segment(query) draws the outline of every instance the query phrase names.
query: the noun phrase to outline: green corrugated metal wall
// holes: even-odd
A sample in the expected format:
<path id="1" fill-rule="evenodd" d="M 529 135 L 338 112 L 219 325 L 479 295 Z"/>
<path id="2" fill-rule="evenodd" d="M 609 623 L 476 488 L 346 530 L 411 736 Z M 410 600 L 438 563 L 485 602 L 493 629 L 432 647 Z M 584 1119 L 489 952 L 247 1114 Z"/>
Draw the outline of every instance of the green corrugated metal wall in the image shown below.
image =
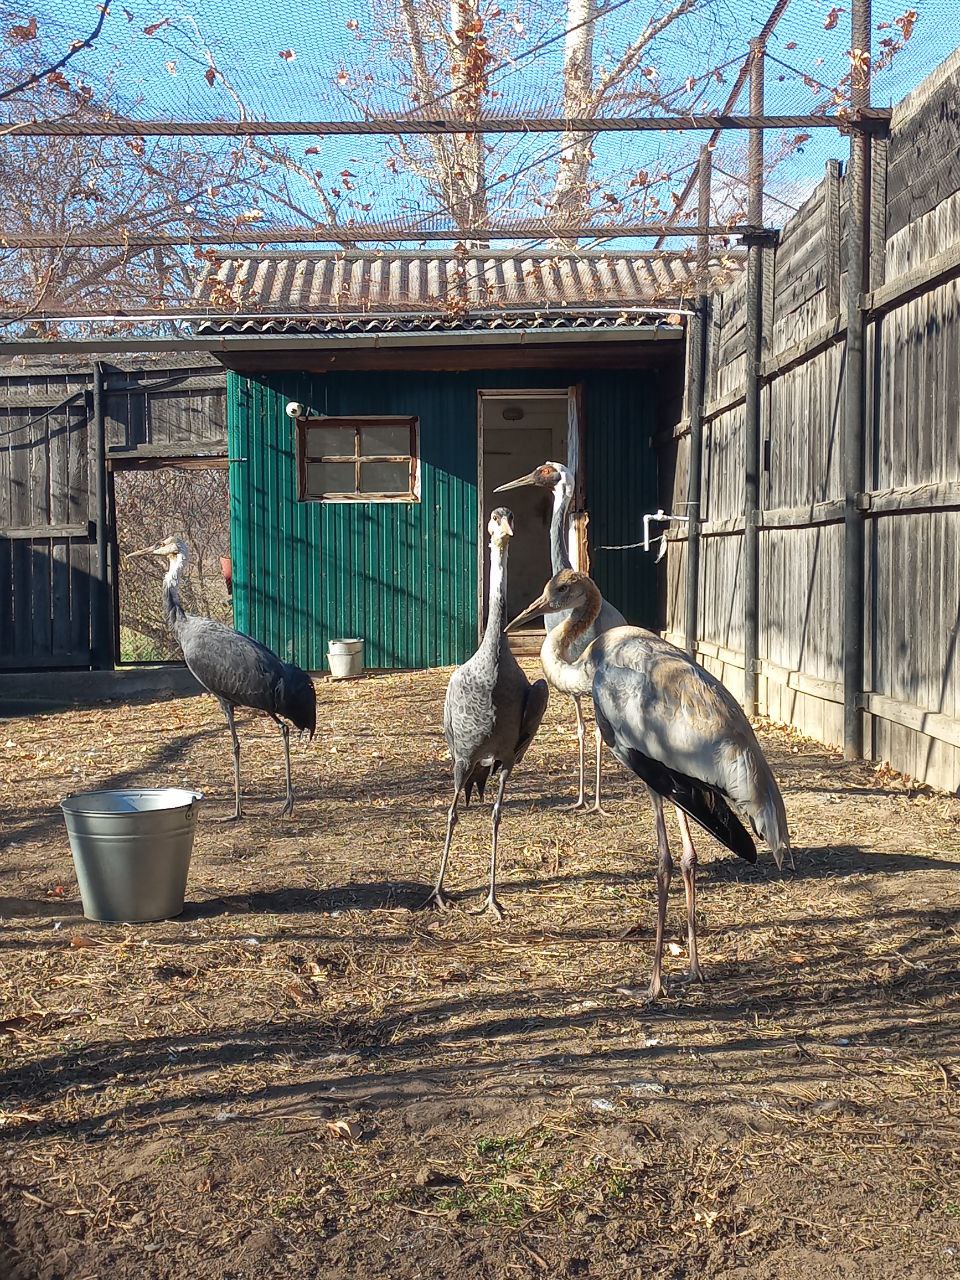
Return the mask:
<path id="1" fill-rule="evenodd" d="M 336 636 L 363 635 L 367 667 L 425 667 L 462 662 L 474 649 L 477 636 L 477 389 L 516 386 L 546 388 L 584 382 L 587 431 L 587 481 L 593 568 L 599 586 L 632 622 L 656 622 L 656 580 L 651 558 L 638 551 L 604 552 L 600 544 L 636 541 L 643 513 L 656 507 L 656 460 L 648 439 L 655 428 L 651 373 L 570 373 L 495 370 L 464 373 L 367 373 L 228 375 L 234 609 L 237 626 L 308 669 L 324 669 L 327 640 Z M 295 426 L 284 411 L 291 399 L 323 414 L 411 414 L 420 418 L 421 501 L 413 504 L 330 504 L 297 502 Z"/>

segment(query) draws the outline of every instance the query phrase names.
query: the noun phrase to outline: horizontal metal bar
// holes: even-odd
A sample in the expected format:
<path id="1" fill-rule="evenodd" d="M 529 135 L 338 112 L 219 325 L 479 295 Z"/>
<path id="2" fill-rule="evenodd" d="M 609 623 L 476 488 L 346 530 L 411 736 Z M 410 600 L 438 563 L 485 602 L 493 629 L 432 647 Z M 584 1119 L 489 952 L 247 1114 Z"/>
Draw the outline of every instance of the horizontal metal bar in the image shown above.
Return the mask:
<path id="1" fill-rule="evenodd" d="M 683 342 L 684 330 L 678 326 L 548 330 L 544 329 L 508 329 L 493 331 L 446 330 L 442 331 L 368 334 L 252 334 L 208 337 L 172 337 L 0 340 L 0 355 L 109 354 L 117 355 L 181 351 L 213 354 L 244 351 L 261 352 L 302 349 L 306 351 L 359 350 L 418 347 L 543 346 L 572 343 L 625 342 L 633 344 L 656 341 Z"/>
<path id="2" fill-rule="evenodd" d="M 364 120 L 314 121 L 136 120 L 119 118 L 30 121 L 3 125 L 7 137 L 94 137 L 129 136 L 212 137 L 461 134 L 642 132 L 829 128 L 847 132 L 853 124 L 872 125 L 889 121 L 892 113 L 887 109 L 865 109 L 848 116 L 801 113 L 789 115 L 746 114 L 598 117 L 538 117 L 488 116 L 473 119 L 372 117 Z"/>
<path id="3" fill-rule="evenodd" d="M 232 330 L 243 325 L 302 324 L 306 327 L 321 322 L 333 325 L 331 334 L 345 338 L 359 335 L 355 329 L 346 330 L 344 326 L 364 322 L 407 320 L 416 324 L 439 317 L 437 307 L 413 312 L 328 312 L 220 311 L 214 312 L 172 307 L 165 312 L 143 311 L 131 308 L 123 312 L 110 314 L 78 310 L 60 313 L 42 310 L 30 313 L 30 321 L 58 324 L 72 323 L 103 324 L 158 322 L 168 323 L 172 321 L 199 326 L 210 326 L 215 333 L 218 329 Z M 589 316 L 653 316 L 662 320 L 669 316 L 688 316 L 692 312 L 678 298 L 653 306 L 588 307 Z M 532 331 L 520 328 L 508 329 L 502 322 L 511 316 L 511 310 L 507 308 L 493 314 L 483 311 L 470 311 L 472 318 L 494 321 L 489 329 L 465 329 L 461 332 L 477 334 L 502 330 L 515 332 Z M 0 314 L 0 326 L 23 322 L 27 317 Z M 525 307 L 523 313 L 528 316 L 536 310 L 545 315 L 551 314 L 550 304 L 544 303 L 541 308 Z M 553 314 L 559 319 L 570 316 L 558 308 Z M 538 325 L 535 330 L 550 331 L 550 325 Z M 563 331 L 573 330 L 573 324 L 564 324 Z M 408 333 L 429 331 L 411 328 Z M 432 329 L 434 335 L 448 330 Z M 581 327 L 580 332 L 590 331 Z"/>
<path id="4" fill-rule="evenodd" d="M 737 236 L 774 235 L 773 230 L 746 225 L 708 224 L 660 220 L 619 225 L 607 223 L 567 223 L 533 220 L 513 224 L 441 229 L 412 228 L 382 223 L 339 225 L 334 224 L 274 228 L 245 224 L 192 234 L 141 232 L 134 229 L 99 231 L 94 227 L 80 227 L 58 232 L 42 231 L 0 230 L 0 247 L 12 249 L 55 248 L 130 248 L 175 246 L 186 247 L 279 244 L 344 244 L 417 242 L 479 242 L 521 239 L 547 240 L 588 238 L 602 240 L 671 237 Z M 479 249 L 474 256 L 484 256 Z"/>

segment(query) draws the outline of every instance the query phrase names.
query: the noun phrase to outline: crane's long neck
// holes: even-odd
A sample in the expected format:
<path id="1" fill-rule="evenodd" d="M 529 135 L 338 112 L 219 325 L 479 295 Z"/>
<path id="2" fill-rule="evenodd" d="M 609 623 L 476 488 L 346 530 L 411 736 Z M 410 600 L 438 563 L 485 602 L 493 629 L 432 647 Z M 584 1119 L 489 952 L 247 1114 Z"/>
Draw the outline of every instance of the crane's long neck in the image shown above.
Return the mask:
<path id="1" fill-rule="evenodd" d="M 165 617 L 170 628 L 177 637 L 187 617 L 180 598 L 179 580 L 180 574 L 185 564 L 185 557 L 182 552 L 171 558 L 168 571 L 163 580 L 163 601 Z"/>
<path id="2" fill-rule="evenodd" d="M 571 647 L 583 633 L 591 627 L 600 610 L 600 594 L 595 588 L 585 603 L 572 611 L 559 626 L 548 632 L 541 650 L 541 662 L 550 683 L 559 691 L 572 694 L 589 694 L 592 688 L 594 669 L 590 653 L 591 646 L 578 658 L 572 661 L 569 655 Z"/>
<path id="3" fill-rule="evenodd" d="M 553 574 L 572 567 L 569 551 L 568 532 L 568 514 L 573 495 L 573 487 L 561 479 L 554 485 L 553 496 L 553 511 L 551 523 L 551 555 Z"/>
<path id="4" fill-rule="evenodd" d="M 499 640 L 503 629 L 506 604 L 508 546 L 506 542 L 500 543 L 491 541 L 490 552 L 489 599 L 487 621 L 480 651 L 495 658 L 499 648 Z"/>

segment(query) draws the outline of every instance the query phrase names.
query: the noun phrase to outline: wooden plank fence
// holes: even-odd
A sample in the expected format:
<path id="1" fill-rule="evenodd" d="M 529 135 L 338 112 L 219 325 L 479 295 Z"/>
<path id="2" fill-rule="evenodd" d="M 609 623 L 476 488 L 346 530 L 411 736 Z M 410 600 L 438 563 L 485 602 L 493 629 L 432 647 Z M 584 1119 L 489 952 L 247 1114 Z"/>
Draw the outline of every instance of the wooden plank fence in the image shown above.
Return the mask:
<path id="1" fill-rule="evenodd" d="M 857 504 L 866 514 L 863 711 L 865 754 L 932 784 L 955 791 L 960 781 L 960 153 L 960 51 L 894 110 L 889 137 L 873 144 L 867 348 L 867 482 Z M 759 709 L 831 745 L 843 743 L 844 511 L 843 441 L 847 201 L 840 166 L 832 161 L 822 181 L 767 254 L 772 285 L 764 289 L 761 449 Z M 741 277 L 712 299 L 707 341 L 701 500 L 698 654 L 738 694 L 743 689 L 744 365 L 744 282 Z M 661 438 L 664 508 L 682 511 L 687 492 L 689 436 L 683 420 Z M 674 525 L 667 559 L 666 632 L 682 645 L 685 627 L 685 530 Z"/>

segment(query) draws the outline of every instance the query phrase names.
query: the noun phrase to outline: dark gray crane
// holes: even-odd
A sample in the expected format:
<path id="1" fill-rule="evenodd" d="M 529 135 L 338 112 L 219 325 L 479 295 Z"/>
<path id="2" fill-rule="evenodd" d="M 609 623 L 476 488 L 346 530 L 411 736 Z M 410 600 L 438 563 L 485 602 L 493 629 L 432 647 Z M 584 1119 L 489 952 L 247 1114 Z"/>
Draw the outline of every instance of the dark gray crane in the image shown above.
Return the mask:
<path id="1" fill-rule="evenodd" d="M 770 846 L 779 868 L 785 856 L 793 863 L 783 798 L 747 718 L 726 687 L 683 652 L 650 632 L 627 626 L 604 631 L 576 659 L 572 655 L 600 612 L 601 594 L 587 575 L 565 570 L 550 580 L 541 596 L 508 625 L 508 631 L 541 614 L 566 611 L 566 620 L 549 634 L 541 656 L 551 684 L 565 692 L 591 696 L 603 739 L 620 761 L 645 783 L 654 809 L 658 843 L 657 886 L 658 908 L 655 954 L 649 996 L 655 1000 L 662 990 L 662 958 L 667 900 L 673 864 L 663 814 L 663 798 L 670 801 L 739 856 L 752 863 L 757 859 L 755 844 L 731 806 L 739 808 Z M 684 822 L 680 822 L 684 848 L 681 865 L 686 897 L 691 980 L 703 981 L 697 953 L 695 902 L 696 851 Z"/>
<path id="2" fill-rule="evenodd" d="M 554 574 L 573 567 L 570 559 L 568 539 L 568 516 L 574 493 L 574 477 L 563 464 L 548 461 L 522 477 L 498 487 L 495 493 L 530 485 L 553 490 L 553 510 L 550 531 L 550 544 L 552 568 Z M 571 658 L 577 658 L 595 637 L 610 628 L 626 625 L 626 618 L 601 596 L 601 609 L 593 625 L 575 642 Z M 573 698 L 576 712 L 579 755 L 579 785 L 577 801 L 571 807 L 575 809 L 585 808 L 585 727 L 580 694 L 574 693 Z M 595 798 L 592 811 L 602 813 L 600 798 L 601 782 L 601 735 L 598 727 L 596 735 L 595 778 Z M 565 620 L 568 613 L 545 614 L 544 622 L 548 635 Z"/>
<path id="3" fill-rule="evenodd" d="M 266 646 L 220 622 L 186 613 L 180 600 L 179 579 L 190 555 L 184 540 L 173 536 L 130 556 L 154 555 L 168 560 L 168 569 L 163 581 L 163 602 L 166 619 L 181 649 L 187 667 L 204 688 L 218 698 L 231 734 L 234 760 L 235 812 L 227 821 L 241 818 L 240 747 L 233 711 L 238 706 L 263 711 L 279 726 L 283 739 L 286 776 L 286 798 L 281 815 L 290 816 L 293 805 L 288 721 L 312 738 L 316 727 L 316 693 L 309 675 L 296 665 L 284 662 Z"/>
<path id="4" fill-rule="evenodd" d="M 499 507 L 492 512 L 487 528 L 491 536 L 488 616 L 484 636 L 476 653 L 453 673 L 447 689 L 444 708 L 444 733 L 454 764 L 454 795 L 448 814 L 446 837 L 436 885 L 425 904 L 446 908 L 452 905 L 442 887 L 462 792 L 468 805 L 474 788 L 481 800 L 490 774 L 499 774 L 498 788 L 493 807 L 489 892 L 476 914 L 489 910 L 502 920 L 503 911 L 496 897 L 496 873 L 498 836 L 503 799 L 508 778 L 526 752 L 542 720 L 548 701 L 548 686 L 543 679 L 531 684 L 515 659 L 504 633 L 508 547 L 514 530 L 511 511 Z"/>

